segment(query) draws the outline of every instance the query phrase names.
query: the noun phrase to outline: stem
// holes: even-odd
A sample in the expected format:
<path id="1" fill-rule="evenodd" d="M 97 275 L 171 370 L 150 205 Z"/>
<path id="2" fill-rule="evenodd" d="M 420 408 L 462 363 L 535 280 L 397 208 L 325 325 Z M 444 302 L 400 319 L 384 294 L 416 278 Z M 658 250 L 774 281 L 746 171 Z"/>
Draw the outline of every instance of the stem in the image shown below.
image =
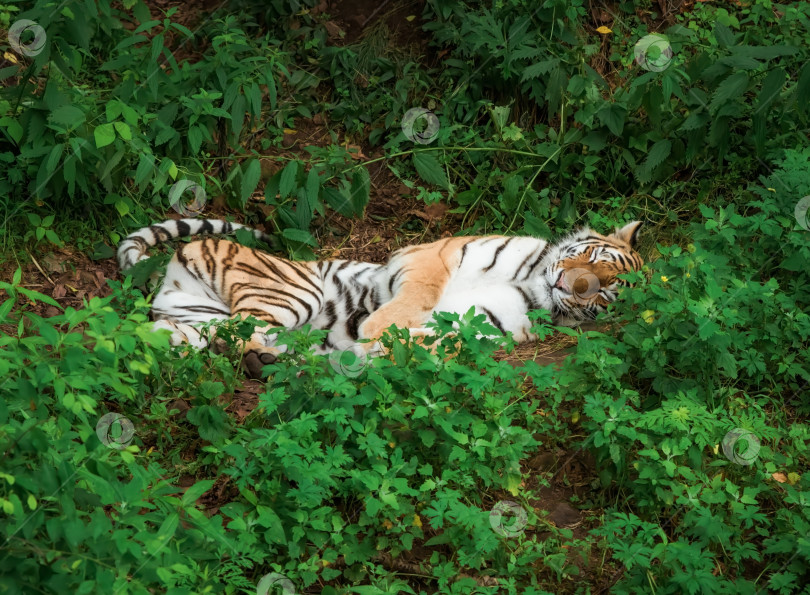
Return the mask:
<path id="1" fill-rule="evenodd" d="M 505 233 L 509 233 L 512 229 L 520 212 L 520 210 L 524 202 L 526 194 L 536 179 L 540 172 L 544 170 L 545 166 L 559 153 L 561 152 L 563 147 L 561 145 L 552 155 L 548 157 L 544 163 L 538 167 L 534 175 L 530 181 L 525 187 L 514 213 L 512 220 Z"/>

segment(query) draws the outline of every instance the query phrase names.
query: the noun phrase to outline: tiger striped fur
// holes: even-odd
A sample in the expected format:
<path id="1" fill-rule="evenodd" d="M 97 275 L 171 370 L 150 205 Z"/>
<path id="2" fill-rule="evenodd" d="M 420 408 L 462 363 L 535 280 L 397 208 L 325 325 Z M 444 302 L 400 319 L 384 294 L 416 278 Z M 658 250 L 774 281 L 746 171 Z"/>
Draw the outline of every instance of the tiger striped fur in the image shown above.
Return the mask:
<path id="1" fill-rule="evenodd" d="M 553 244 L 538 238 L 497 236 L 455 237 L 397 250 L 385 265 L 345 260 L 294 262 L 218 238 L 208 238 L 181 245 L 170 261 L 161 287 L 152 305 L 156 328 L 170 329 L 173 344 L 187 343 L 200 348 L 207 345 L 195 326 L 207 322 L 251 315 L 270 324 L 266 327 L 258 327 L 245 347 L 245 364 L 251 374 L 257 377 L 263 365 L 275 360 L 279 352 L 268 329 L 276 327 L 298 328 L 304 325 L 330 331 L 318 351 L 327 352 L 353 345 L 360 339 L 378 339 L 390 325 L 412 329 L 412 335 L 428 334 L 424 326 L 435 312 L 465 313 L 473 306 L 503 333 L 510 332 L 520 342 L 533 339 L 528 311 L 540 308 L 550 310 L 554 324 L 572 326 L 593 318 L 615 299 L 622 281 L 615 276 L 641 267 L 643 262 L 635 250 L 636 236 L 642 222 L 633 222 L 605 237 L 585 228 Z M 118 248 L 118 261 L 123 271 L 147 257 L 148 248 L 172 238 L 201 234 L 223 234 L 244 226 L 215 220 L 182 219 L 149 226 L 129 235 Z"/>

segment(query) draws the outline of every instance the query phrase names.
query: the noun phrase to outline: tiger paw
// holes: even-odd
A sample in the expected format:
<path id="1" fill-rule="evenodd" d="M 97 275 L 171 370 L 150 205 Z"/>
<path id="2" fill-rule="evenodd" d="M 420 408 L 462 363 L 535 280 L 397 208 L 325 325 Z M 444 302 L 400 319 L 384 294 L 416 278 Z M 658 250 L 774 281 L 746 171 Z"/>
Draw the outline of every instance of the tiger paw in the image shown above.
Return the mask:
<path id="1" fill-rule="evenodd" d="M 263 370 L 264 366 L 275 363 L 278 356 L 278 351 L 273 348 L 257 348 L 246 351 L 243 359 L 242 364 L 248 375 L 252 378 L 263 378 Z"/>

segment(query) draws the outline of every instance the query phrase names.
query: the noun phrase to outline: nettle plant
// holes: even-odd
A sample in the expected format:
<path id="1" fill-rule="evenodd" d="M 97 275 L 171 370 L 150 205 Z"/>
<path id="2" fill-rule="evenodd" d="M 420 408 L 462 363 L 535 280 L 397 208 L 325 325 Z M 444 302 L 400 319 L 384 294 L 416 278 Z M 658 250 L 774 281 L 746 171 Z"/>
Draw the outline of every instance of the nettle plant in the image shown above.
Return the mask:
<path id="1" fill-rule="evenodd" d="M 798 224 L 793 211 L 801 198 L 810 194 L 809 152 L 788 151 L 776 171 L 753 186 L 735 203 L 715 209 L 703 205 L 704 222 L 693 226 L 693 243 L 686 248 L 658 246 L 663 257 L 649 265 L 650 280 L 638 273 L 638 286 L 623 292 L 617 312 L 622 331 L 615 337 L 588 333 L 580 340 L 574 364 L 567 367 L 561 382 L 582 399 L 586 441 L 602 462 L 602 486 L 626 504 L 608 507 L 607 522 L 592 535 L 605 537 L 615 559 L 628 569 L 615 592 L 641 592 L 651 579 L 678 592 L 754 592 L 765 587 L 781 593 L 799 592 L 798 578 L 810 574 L 810 477 L 807 473 L 810 426 L 800 418 L 808 413 L 805 391 L 810 378 L 810 331 L 808 273 L 803 263 L 810 249 L 810 232 Z"/>
<path id="2" fill-rule="evenodd" d="M 456 335 L 440 339 L 453 326 L 453 318 L 437 322 L 441 345 L 435 352 L 408 341 L 407 332 L 394 330 L 386 342 L 392 357 L 358 362 L 339 354 L 326 358 L 306 351 L 320 337 L 306 329 L 281 334 L 291 351 L 268 369 L 272 374 L 252 413 L 239 424 L 225 411 L 237 386 L 234 362 L 207 352 L 169 347 L 167 334 L 150 332 L 144 297 L 132 289 L 130 280 L 114 286 L 113 295 L 46 319 L 19 308 L 21 300 L 56 302 L 23 286 L 20 273 L 0 287 L 10 295 L 0 307 L 0 449 L 5 455 L 0 481 L 1 528 L 0 585 L 12 592 L 68 590 L 80 593 L 254 593 L 264 576 L 282 574 L 298 588 L 332 595 L 347 591 L 383 593 L 447 593 L 544 592 L 539 585 L 557 585 L 578 573 L 567 552 L 582 547 L 569 530 L 554 528 L 529 503 L 532 493 L 520 463 L 541 446 L 536 436 L 555 433 L 557 398 L 542 406 L 550 415 L 540 416 L 538 395 L 556 387 L 551 370 L 529 363 L 523 372 L 492 357 L 504 342 L 476 337 L 493 329 L 471 313 L 462 318 Z M 525 517 L 512 533 L 494 530 L 491 510 L 505 498 L 524 508 Z M 427 553 L 418 572 L 397 561 L 416 550 Z M 200 499 L 223 493 L 217 514 L 205 514 Z M 237 323 L 219 330 L 227 343 L 245 330 Z"/>
<path id="3" fill-rule="evenodd" d="M 616 192 L 627 195 L 646 190 L 674 211 L 683 203 L 683 191 L 696 192 L 681 172 L 700 171 L 700 177 L 755 170 L 773 151 L 807 142 L 793 123 L 807 121 L 810 100 L 810 47 L 804 34 L 810 11 L 805 3 L 775 6 L 768 0 L 740 7 L 731 18 L 725 9 L 698 3 L 694 13 L 684 13 L 676 24 L 660 33 L 663 46 L 643 42 L 651 32 L 637 17 L 635 3 L 620 3 L 611 19 L 612 32 L 594 32 L 583 2 L 544 2 L 541 7 L 519 0 L 509 0 L 491 5 L 460 0 L 430 0 L 425 7 L 426 28 L 444 56 L 438 83 L 450 89 L 438 111 L 443 126 L 475 124 L 473 138 L 450 144 L 440 134 L 437 143 L 447 148 L 435 155 L 450 174 L 450 184 L 474 189 L 475 203 L 458 194 L 459 210 L 495 230 L 509 229 L 511 221 L 504 219 L 517 210 L 531 233 L 537 226 L 532 219 L 555 220 L 557 229 L 569 226 L 584 206 L 608 207 L 605 201 Z M 493 105 L 507 109 L 509 129 L 486 117 Z M 459 161 L 472 164 L 475 176 L 454 166 Z M 508 184 L 516 176 L 519 198 Z M 662 53 L 669 58 L 655 67 Z M 660 183 L 672 181 L 672 192 Z M 536 187 L 551 189 L 544 196 Z"/>
<path id="4" fill-rule="evenodd" d="M 537 571 L 544 568 L 560 579 L 576 571 L 567 567 L 564 546 L 572 544 L 570 531 L 552 529 L 553 537 L 545 542 L 533 535 L 538 516 L 530 507 L 520 538 L 506 543 L 491 526 L 490 508 L 505 496 L 526 502 L 520 462 L 541 446 L 533 435 L 545 429 L 536 394 L 526 391 L 525 376 L 509 364 L 491 357 L 502 342 L 475 338 L 487 325 L 471 314 L 463 318 L 458 334 L 444 339 L 436 353 L 407 341 L 407 331 L 396 331 L 385 340 L 392 357 L 365 361 L 350 354 L 317 357 L 305 351 L 318 338 L 318 333 L 282 333 L 281 340 L 296 352 L 265 368 L 271 375 L 254 411 L 236 432 L 204 448 L 201 463 L 219 475 L 227 475 L 239 494 L 222 512 L 233 520 L 227 526 L 262 544 L 275 562 L 271 567 L 305 587 L 328 584 L 320 593 L 338 593 L 337 585 L 372 583 L 384 592 L 418 593 L 393 571 L 392 561 L 417 547 L 427 552 L 419 580 L 435 585 L 443 593 L 495 592 L 478 586 L 473 578 L 459 579 L 460 574 L 495 577 L 513 593 L 518 586 L 535 584 Z M 548 370 L 530 365 L 536 391 L 549 390 L 554 382 Z M 451 329 L 452 318 L 439 323 L 440 335 Z"/>
<path id="5" fill-rule="evenodd" d="M 222 198 L 231 207 L 244 210 L 262 180 L 261 152 L 280 140 L 285 129 L 293 127 L 295 117 L 312 117 L 308 104 L 319 80 L 304 68 L 295 68 L 281 41 L 268 32 L 261 34 L 250 16 L 229 14 L 207 20 L 203 29 L 192 31 L 178 22 L 177 6 L 155 19 L 143 2 L 132 2 L 126 10 L 102 2 L 94 11 L 72 9 L 70 3 L 56 13 L 48 3 L 40 2 L 19 16 L 35 21 L 48 32 L 43 52 L 2 70 L 11 83 L 0 90 L 0 160 L 5 164 L 0 180 L 5 228 L 29 213 L 35 239 L 56 242 L 58 230 L 43 234 L 38 223 L 66 209 L 104 227 L 139 227 L 159 217 L 169 207 L 193 216 L 215 198 Z M 352 165 L 347 151 L 339 148 L 317 159 L 318 165 L 309 177 L 302 161 L 294 161 L 296 172 L 284 166 L 282 179 L 271 178 L 271 185 L 282 194 L 268 195 L 270 221 L 282 245 L 292 253 L 311 256 L 313 214 L 330 208 L 354 216 L 362 212 L 369 195 L 368 173 Z M 114 245 L 121 237 L 114 231 L 105 239 Z M 195 202 L 190 198 L 195 185 L 202 191 Z M 283 203 L 290 193 L 297 201 L 290 207 Z"/>

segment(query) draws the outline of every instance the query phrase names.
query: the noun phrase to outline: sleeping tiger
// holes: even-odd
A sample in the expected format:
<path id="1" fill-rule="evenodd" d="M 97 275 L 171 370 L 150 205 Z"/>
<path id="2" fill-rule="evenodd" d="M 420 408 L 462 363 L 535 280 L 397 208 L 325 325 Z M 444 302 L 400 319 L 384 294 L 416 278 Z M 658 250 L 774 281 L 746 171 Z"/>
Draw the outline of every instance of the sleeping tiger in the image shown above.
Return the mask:
<path id="1" fill-rule="evenodd" d="M 538 238 L 497 236 L 453 237 L 397 250 L 385 265 L 346 260 L 295 262 L 218 238 L 208 238 L 181 245 L 172 258 L 152 306 L 156 329 L 170 329 L 172 344 L 187 343 L 200 349 L 208 344 L 195 326 L 216 320 L 252 316 L 270 325 L 257 328 L 246 345 L 243 363 L 251 376 L 259 376 L 264 365 L 274 362 L 279 352 L 269 328 L 298 328 L 304 325 L 330 331 L 317 351 L 324 353 L 357 345 L 358 339 L 378 339 L 391 324 L 411 329 L 411 336 L 429 334 L 425 326 L 435 312 L 466 313 L 472 306 L 502 333 L 511 332 L 518 343 L 533 339 L 528 311 L 543 308 L 550 312 L 555 325 L 572 326 L 594 318 L 613 301 L 624 282 L 616 276 L 640 268 L 643 262 L 634 248 L 641 222 L 635 221 L 605 237 L 585 228 L 553 244 Z M 118 263 L 124 271 L 147 257 L 148 248 L 170 239 L 200 234 L 226 234 L 244 226 L 217 220 L 182 219 L 151 225 L 129 235 L 118 247 Z M 374 349 L 375 341 L 362 343 L 364 350 Z M 262 239 L 263 233 L 253 230 L 255 237 Z"/>

